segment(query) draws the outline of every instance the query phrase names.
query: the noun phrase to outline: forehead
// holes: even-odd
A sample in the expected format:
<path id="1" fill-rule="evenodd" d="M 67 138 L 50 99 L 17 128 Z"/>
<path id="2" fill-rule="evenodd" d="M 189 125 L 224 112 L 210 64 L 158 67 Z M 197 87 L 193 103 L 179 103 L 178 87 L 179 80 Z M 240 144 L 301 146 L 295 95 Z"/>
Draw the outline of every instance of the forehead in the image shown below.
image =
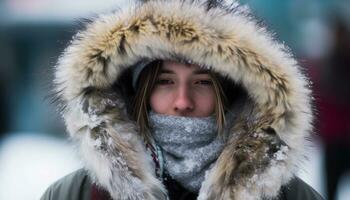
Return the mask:
<path id="1" fill-rule="evenodd" d="M 209 70 L 201 68 L 200 66 L 194 64 L 190 64 L 182 63 L 174 61 L 164 61 L 161 68 L 161 73 L 165 73 L 190 72 L 196 74 L 208 74 L 208 72 Z"/>

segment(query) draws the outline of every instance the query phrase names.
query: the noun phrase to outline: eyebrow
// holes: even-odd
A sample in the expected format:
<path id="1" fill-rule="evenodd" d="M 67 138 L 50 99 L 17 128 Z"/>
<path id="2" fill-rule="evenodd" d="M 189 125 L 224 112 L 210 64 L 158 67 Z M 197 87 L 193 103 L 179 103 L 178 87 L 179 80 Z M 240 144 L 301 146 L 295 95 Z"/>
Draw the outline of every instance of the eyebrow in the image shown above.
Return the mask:
<path id="1" fill-rule="evenodd" d="M 209 74 L 209 70 L 205 69 L 199 69 L 195 70 L 193 74 Z"/>
<path id="2" fill-rule="evenodd" d="M 208 74 L 209 72 L 209 70 L 205 69 L 198 69 L 194 71 L 193 74 Z M 175 72 L 171 70 L 167 69 L 162 69 L 161 68 L 160 73 L 173 74 L 175 74 Z"/>
<path id="3" fill-rule="evenodd" d="M 167 69 L 162 69 L 161 68 L 160 73 L 175 74 L 176 73 L 172 71 Z"/>

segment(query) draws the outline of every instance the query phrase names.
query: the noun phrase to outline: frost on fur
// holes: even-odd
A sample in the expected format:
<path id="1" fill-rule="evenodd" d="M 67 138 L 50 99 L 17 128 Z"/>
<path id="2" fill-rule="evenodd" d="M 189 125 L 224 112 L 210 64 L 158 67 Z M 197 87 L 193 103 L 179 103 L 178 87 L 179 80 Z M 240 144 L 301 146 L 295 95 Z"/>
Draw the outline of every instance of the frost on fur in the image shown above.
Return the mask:
<path id="1" fill-rule="evenodd" d="M 126 108 L 130 102 L 121 91 L 113 87 L 127 68 L 141 59 L 181 59 L 209 68 L 241 85 L 248 93 L 249 99 L 243 107 L 249 107 L 236 117 L 243 120 L 237 120 L 229 139 L 213 169 L 208 172 L 199 194 L 199 199 L 229 199 L 233 196 L 237 199 L 250 199 L 252 195 L 258 198 L 271 194 L 276 195 L 280 187 L 289 181 L 299 160 L 303 159 L 301 150 L 305 145 L 305 138 L 310 134 L 312 115 L 310 107 L 310 91 L 307 87 L 307 81 L 296 61 L 286 48 L 275 40 L 272 36 L 251 17 L 247 8 L 238 5 L 237 1 L 181 0 L 173 1 L 151 0 L 98 17 L 76 36 L 61 57 L 56 67 L 56 90 L 66 108 L 63 114 L 70 136 L 77 142 L 90 173 L 100 185 L 107 189 L 114 199 L 166 199 L 165 188 L 155 176 L 154 170 L 147 157 L 143 143 L 134 122 L 130 120 Z M 187 126 L 186 131 L 192 131 Z"/>

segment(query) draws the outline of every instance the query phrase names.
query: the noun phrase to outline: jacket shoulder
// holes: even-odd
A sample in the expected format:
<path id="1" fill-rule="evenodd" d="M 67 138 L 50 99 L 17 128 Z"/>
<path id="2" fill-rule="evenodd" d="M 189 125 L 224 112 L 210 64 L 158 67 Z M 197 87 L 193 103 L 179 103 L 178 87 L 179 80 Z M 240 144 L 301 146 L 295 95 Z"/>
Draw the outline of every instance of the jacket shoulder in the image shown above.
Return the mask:
<path id="1" fill-rule="evenodd" d="M 310 186 L 298 177 L 294 177 L 286 186 L 285 185 L 282 189 L 281 199 L 290 200 L 324 200 L 324 198 L 316 191 Z"/>
<path id="2" fill-rule="evenodd" d="M 47 189 L 43 195 L 40 200 L 72 200 L 89 199 L 90 194 L 90 190 L 92 183 L 85 170 L 84 169 L 80 169 L 78 170 L 73 172 L 65 176 L 54 183 Z"/>

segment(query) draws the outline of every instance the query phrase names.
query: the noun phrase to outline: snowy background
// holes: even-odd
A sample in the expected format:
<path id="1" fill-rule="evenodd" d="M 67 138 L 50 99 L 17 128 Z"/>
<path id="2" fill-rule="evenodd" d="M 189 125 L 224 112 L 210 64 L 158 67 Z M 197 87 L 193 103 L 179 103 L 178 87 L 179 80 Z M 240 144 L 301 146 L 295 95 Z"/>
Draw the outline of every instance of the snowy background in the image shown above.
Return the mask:
<path id="1" fill-rule="evenodd" d="M 1 57 L 0 70 L 0 133 L 0 199 L 23 200 L 32 200 L 39 199 L 43 192 L 52 182 L 82 166 L 73 149 L 66 137 L 66 132 L 62 121 L 56 111 L 55 107 L 50 101 L 50 83 L 52 79 L 52 67 L 60 54 L 76 30 L 82 27 L 78 19 L 93 16 L 97 13 L 104 13 L 115 9 L 117 5 L 124 6 L 128 0 L 34 0 L 1 0 L 0 5 L 0 53 Z M 302 60 L 316 60 L 328 54 L 333 45 L 332 18 L 336 15 L 350 25 L 350 1 L 342 0 L 286 0 L 282 1 L 274 0 L 240 0 L 252 8 L 257 15 L 264 20 L 267 26 L 276 31 L 278 38 L 292 48 L 296 56 Z M 315 145 L 309 156 L 309 161 L 305 163 L 299 173 L 300 177 L 312 186 L 325 197 L 325 184 L 323 148 L 322 142 L 315 138 Z M 350 172 L 342 178 L 338 191 L 338 200 L 350 200 Z"/>

